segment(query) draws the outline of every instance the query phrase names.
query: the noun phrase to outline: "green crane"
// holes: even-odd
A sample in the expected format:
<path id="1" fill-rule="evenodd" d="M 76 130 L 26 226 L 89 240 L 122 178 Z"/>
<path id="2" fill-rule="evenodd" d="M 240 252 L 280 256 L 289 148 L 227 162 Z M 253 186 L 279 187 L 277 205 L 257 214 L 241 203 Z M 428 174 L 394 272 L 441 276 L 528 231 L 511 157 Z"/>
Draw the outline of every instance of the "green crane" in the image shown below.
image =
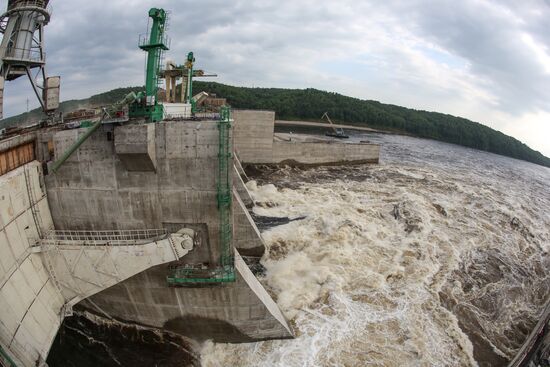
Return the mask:
<path id="1" fill-rule="evenodd" d="M 163 106 L 157 102 L 157 95 L 162 55 L 164 51 L 169 50 L 165 33 L 165 29 L 167 18 L 167 14 L 164 9 L 152 8 L 149 11 L 149 16 L 152 20 L 152 25 L 147 35 L 140 37 L 139 44 L 139 48 L 147 52 L 147 58 L 145 96 L 131 105 L 129 109 L 130 117 L 144 117 L 149 122 L 156 122 L 163 119 Z"/>
<path id="2" fill-rule="evenodd" d="M 194 52 L 189 52 L 187 56 L 187 59 L 185 65 L 188 71 L 187 80 L 187 87 L 185 93 L 185 99 L 186 103 L 190 103 L 192 106 L 192 112 L 195 113 L 196 105 L 196 104 L 192 97 L 193 97 L 193 92 L 192 88 L 193 80 L 193 74 L 194 72 L 193 67 L 195 60 L 193 53 Z"/>

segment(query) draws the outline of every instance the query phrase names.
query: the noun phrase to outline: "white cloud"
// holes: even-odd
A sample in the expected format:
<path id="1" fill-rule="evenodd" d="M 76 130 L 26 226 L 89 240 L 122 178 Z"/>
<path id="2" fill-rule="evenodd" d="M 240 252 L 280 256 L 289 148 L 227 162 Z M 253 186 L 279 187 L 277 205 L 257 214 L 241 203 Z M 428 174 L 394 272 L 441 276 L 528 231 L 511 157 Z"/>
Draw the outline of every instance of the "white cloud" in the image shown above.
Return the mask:
<path id="1" fill-rule="evenodd" d="M 440 111 L 466 117 L 513 135 L 550 156 L 549 114 L 550 110 L 550 30 L 546 23 L 550 16 L 550 8 L 545 0 L 528 0 L 523 2 L 471 0 L 457 2 L 448 0 L 370 1 L 294 1 L 284 0 L 238 1 L 204 0 L 200 2 L 160 0 L 155 5 L 171 10 L 170 34 L 172 41 L 171 59 L 183 61 L 187 51 L 194 50 L 198 66 L 220 75 L 219 81 L 237 85 L 300 88 L 312 87 L 414 108 Z M 62 95 L 65 99 L 85 97 L 98 92 L 121 86 L 142 84 L 144 56 L 136 47 L 137 36 L 146 30 L 149 1 L 74 1 L 52 1 L 55 8 L 51 23 L 46 29 L 49 71 L 63 76 Z M 27 94 L 34 100 L 31 92 L 20 83 L 16 86 L 6 85 L 6 114 L 18 113 L 26 108 L 21 102 Z"/>

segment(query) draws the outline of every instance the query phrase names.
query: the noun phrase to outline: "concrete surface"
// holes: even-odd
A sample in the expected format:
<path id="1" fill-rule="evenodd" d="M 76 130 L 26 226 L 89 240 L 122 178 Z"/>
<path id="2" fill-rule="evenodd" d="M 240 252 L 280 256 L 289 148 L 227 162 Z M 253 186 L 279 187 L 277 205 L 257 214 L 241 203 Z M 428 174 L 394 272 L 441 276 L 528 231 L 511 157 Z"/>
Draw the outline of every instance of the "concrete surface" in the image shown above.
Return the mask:
<path id="1" fill-rule="evenodd" d="M 238 250 L 240 254 L 244 256 L 261 257 L 265 251 L 265 244 L 257 227 L 235 188 L 233 195 L 234 232 L 235 234 L 234 245 Z"/>
<path id="2" fill-rule="evenodd" d="M 145 125 L 129 125 L 116 127 L 114 132 L 115 140 L 115 151 L 127 171 L 156 171 L 156 155 L 155 124 L 147 124 Z"/>
<path id="3" fill-rule="evenodd" d="M 278 338 L 291 338 L 292 334 L 279 309 L 251 272 L 237 252 L 235 258 L 236 273 L 237 278 L 235 282 L 203 287 L 190 288 L 182 287 L 166 287 L 166 266 L 158 266 L 135 276 L 81 302 L 77 307 L 82 307 L 93 312 L 117 318 L 121 316 L 121 310 L 124 310 L 124 320 L 151 327 L 156 327 L 198 340 L 212 339 L 218 342 L 249 342 L 259 340 Z"/>
<path id="4" fill-rule="evenodd" d="M 61 237 L 57 236 L 55 230 L 45 238 L 39 241 L 38 246 L 32 247 L 32 252 L 41 252 L 49 270 L 51 276 L 66 301 L 64 307 L 66 313 L 70 313 L 73 306 L 82 300 L 153 266 L 179 260 L 192 249 L 194 239 L 187 234 L 173 233 L 167 235 L 151 237 L 145 231 L 138 236 L 135 232 L 123 231 L 114 233 L 109 239 L 101 232 L 95 233 L 87 231 L 83 234 L 78 232 L 72 232 L 69 237 L 65 236 Z M 142 237 L 140 241 L 129 240 L 130 236 L 134 238 Z M 151 231 L 151 235 L 156 232 Z M 191 229 L 190 233 L 194 235 Z"/>
<path id="5" fill-rule="evenodd" d="M 242 163 L 252 163 L 257 161 L 262 162 L 271 161 L 274 127 L 274 121 L 275 115 L 274 111 L 248 110 L 233 110 L 232 114 L 234 121 L 234 143 L 235 149 Z"/>
<path id="6" fill-rule="evenodd" d="M 237 191 L 240 198 L 246 207 L 250 208 L 254 206 L 254 202 L 247 188 L 243 179 L 239 173 L 237 168 L 238 167 L 234 166 L 233 185 Z"/>
<path id="7" fill-rule="evenodd" d="M 216 121 L 165 121 L 154 124 L 156 171 L 128 171 L 116 151 L 117 142 L 132 141 L 131 135 L 144 136 L 147 125 L 127 125 L 115 128 L 114 142 L 108 139 L 108 134 L 99 128 L 56 173 L 45 177 L 53 220 L 57 230 L 132 230 L 146 228 L 170 228 L 183 225 L 196 231 L 198 240 L 196 246 L 181 262 L 189 264 L 204 263 L 216 266 L 220 257 L 219 234 L 219 214 L 217 202 L 219 135 Z M 274 303 L 266 301 L 266 294 L 260 291 L 261 286 L 247 268 L 241 268 L 236 282 L 199 288 L 169 288 L 166 279 L 168 272 L 166 264 L 151 268 L 86 299 L 76 306 L 111 317 L 154 327 L 160 327 L 195 338 L 213 338 L 220 340 L 239 342 L 273 338 L 292 337 L 283 319 L 274 314 Z M 233 200 L 232 210 L 238 211 L 239 215 L 233 215 L 234 226 L 233 241 L 238 247 L 263 253 L 263 243 L 242 201 Z M 60 131 L 53 136 L 56 157 L 77 138 L 73 131 Z M 235 174 L 232 158 L 228 163 L 231 183 Z"/>
<path id="8" fill-rule="evenodd" d="M 184 225 L 189 224 L 200 226 L 201 228 L 189 227 L 199 231 L 206 230 L 202 235 L 206 240 L 192 252 L 196 260 L 216 264 L 219 260 L 219 215 L 217 206 L 218 132 L 216 121 L 171 121 L 152 124 L 126 125 L 115 128 L 115 144 L 107 138 L 107 134 L 99 129 L 68 159 L 55 175 L 49 175 L 45 177 L 50 206 L 55 227 L 60 230 L 110 230 L 114 229 L 127 230 L 149 228 L 166 228 L 172 224 Z M 155 136 L 156 171 L 128 171 L 115 151 L 116 141 L 131 141 L 131 135 L 148 136 L 154 126 Z M 56 157 L 76 139 L 74 131 L 61 131 L 54 135 L 55 153 Z"/>
<path id="9" fill-rule="evenodd" d="M 303 126 L 320 127 L 324 128 L 331 129 L 331 125 L 328 123 L 317 122 L 303 121 L 281 120 L 275 120 L 275 125 L 282 126 Z M 378 130 L 362 126 L 343 124 L 334 124 L 333 126 L 336 128 L 340 128 L 352 130 L 374 132 L 379 132 Z"/>
<path id="10" fill-rule="evenodd" d="M 187 254 L 193 247 L 192 231 L 184 230 L 168 235 L 162 230 L 163 236 L 152 241 L 147 235 L 148 231 L 118 237 L 110 235 L 107 242 L 103 237 L 95 242 L 93 233 L 87 232 L 84 239 L 81 234 L 63 232 L 63 236 L 53 229 L 53 223 L 41 178 L 41 164 L 34 161 L 0 177 L 0 346 L 18 366 L 42 366 L 45 362 L 52 343 L 65 316 L 69 314 L 72 306 L 81 300 L 152 266 L 178 260 Z"/>
<path id="11" fill-rule="evenodd" d="M 319 165 L 367 163 L 378 163 L 379 159 L 380 147 L 376 144 L 362 143 L 358 144 L 335 141 L 302 142 L 293 140 L 288 142 L 274 139 L 274 113 L 269 111 L 237 110 L 233 115 L 235 122 L 235 148 L 243 164 L 276 164 Z M 297 137 L 300 134 L 292 134 Z"/>
<path id="12" fill-rule="evenodd" d="M 273 150 L 271 162 L 256 162 L 259 163 L 270 163 L 277 164 L 286 162 L 310 165 L 326 164 L 349 163 L 378 163 L 379 159 L 380 146 L 376 144 L 354 143 L 311 142 L 283 142 L 275 141 L 273 144 Z"/>
<path id="13" fill-rule="evenodd" d="M 47 354 L 61 322 L 59 311 L 65 301 L 51 280 L 39 254 L 31 252 L 31 246 L 35 244 L 41 231 L 53 227 L 44 188 L 40 184 L 39 176 L 40 164 L 35 161 L 18 168 L 0 177 L 0 329 L 0 345 L 19 366 L 33 366 L 40 365 L 46 360 Z M 26 189 L 29 182 L 30 190 Z"/>

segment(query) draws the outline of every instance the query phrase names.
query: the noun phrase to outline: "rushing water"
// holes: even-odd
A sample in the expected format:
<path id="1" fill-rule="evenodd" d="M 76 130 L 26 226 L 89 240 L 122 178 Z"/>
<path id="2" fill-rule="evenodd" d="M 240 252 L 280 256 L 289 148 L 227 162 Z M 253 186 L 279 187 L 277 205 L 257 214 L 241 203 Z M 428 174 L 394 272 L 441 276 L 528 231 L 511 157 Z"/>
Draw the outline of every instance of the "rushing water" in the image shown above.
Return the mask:
<path id="1" fill-rule="evenodd" d="M 498 366 L 506 364 L 534 325 L 550 293 L 550 169 L 487 153 L 432 141 L 391 135 L 353 136 L 357 141 L 366 139 L 383 144 L 381 162 L 377 165 L 305 169 L 282 168 L 270 171 L 247 183 L 257 204 L 255 214 L 276 217 L 306 217 L 263 231 L 268 248 L 262 262 L 266 269 L 262 282 L 274 297 L 288 319 L 296 335 L 294 340 L 272 341 L 237 345 L 205 343 L 201 355 L 205 367 L 234 366 Z"/>

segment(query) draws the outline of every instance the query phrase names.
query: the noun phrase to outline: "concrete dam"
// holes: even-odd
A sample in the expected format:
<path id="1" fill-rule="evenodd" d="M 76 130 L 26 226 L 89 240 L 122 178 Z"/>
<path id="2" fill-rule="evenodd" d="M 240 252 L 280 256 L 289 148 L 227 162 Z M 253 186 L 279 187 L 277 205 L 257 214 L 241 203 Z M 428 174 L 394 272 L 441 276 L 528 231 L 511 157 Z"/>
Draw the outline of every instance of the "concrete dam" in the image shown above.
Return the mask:
<path id="1" fill-rule="evenodd" d="M 233 109 L 223 97 L 193 92 L 193 79 L 213 75 L 195 67 L 194 52 L 189 52 L 182 63 L 163 58 L 171 46 L 165 32 L 169 16 L 164 9 L 151 8 L 147 33 L 139 37 L 138 46 L 146 55 L 145 86 L 113 104 L 64 113 L 59 113 L 60 76 L 46 76 L 43 33 L 52 15 L 48 0 L 9 0 L 5 13 L 0 16 L 0 32 L 4 34 L 0 48 L 0 114 L 5 82 L 27 76 L 47 118 L 34 124 L 0 130 L 0 366 L 15 367 L 74 365 L 197 365 L 201 362 L 194 351 L 206 340 L 222 343 L 240 343 L 295 338 L 294 329 L 270 294 L 256 277 L 262 273 L 256 266 L 267 248 L 252 215 L 256 204 L 247 187 L 247 167 L 284 166 L 306 167 L 379 163 L 380 145 L 364 141 L 346 141 L 342 128 L 328 124 L 276 121 L 275 111 Z M 547 346 L 548 311 L 517 359 L 517 367 Z M 276 125 L 331 128 L 330 137 L 275 132 Z M 94 342 L 111 360 L 102 359 L 94 348 L 82 347 L 74 336 L 91 339 L 84 329 L 110 336 Z M 157 350 L 148 357 L 138 352 L 152 340 Z M 68 359 L 64 361 L 66 350 L 74 348 Z"/>
<path id="2" fill-rule="evenodd" d="M 276 163 L 287 160 L 319 164 L 334 161 L 377 161 L 379 146 L 367 144 L 324 144 L 324 156 L 307 157 L 299 154 L 302 143 L 273 143 L 274 112 L 266 111 L 234 111 L 231 120 L 179 120 L 150 123 L 131 121 L 123 125 L 96 130 L 56 173 L 45 174 L 52 162 L 85 132 L 86 128 L 66 130 L 56 127 L 45 128 L 12 137 L 1 142 L 3 173 L 0 179 L 1 200 L 2 280 L 0 291 L 3 312 L 0 318 L 2 352 L 19 367 L 45 363 L 52 342 L 64 318 L 72 316 L 73 308 L 84 309 L 102 316 L 166 330 L 193 338 L 188 330 L 196 330 L 218 341 L 237 342 L 292 337 L 292 333 L 278 308 L 240 256 L 261 256 L 264 249 L 261 237 L 246 207 L 253 205 L 240 174 L 241 163 Z M 225 237 L 219 201 L 219 186 L 222 179 L 229 180 L 229 242 Z M 220 157 L 225 146 L 229 150 L 226 163 Z M 220 326 L 219 320 L 232 327 L 233 333 Z M 221 134 L 220 124 L 227 124 L 227 135 Z M 227 252 L 231 262 L 222 264 Z"/>

